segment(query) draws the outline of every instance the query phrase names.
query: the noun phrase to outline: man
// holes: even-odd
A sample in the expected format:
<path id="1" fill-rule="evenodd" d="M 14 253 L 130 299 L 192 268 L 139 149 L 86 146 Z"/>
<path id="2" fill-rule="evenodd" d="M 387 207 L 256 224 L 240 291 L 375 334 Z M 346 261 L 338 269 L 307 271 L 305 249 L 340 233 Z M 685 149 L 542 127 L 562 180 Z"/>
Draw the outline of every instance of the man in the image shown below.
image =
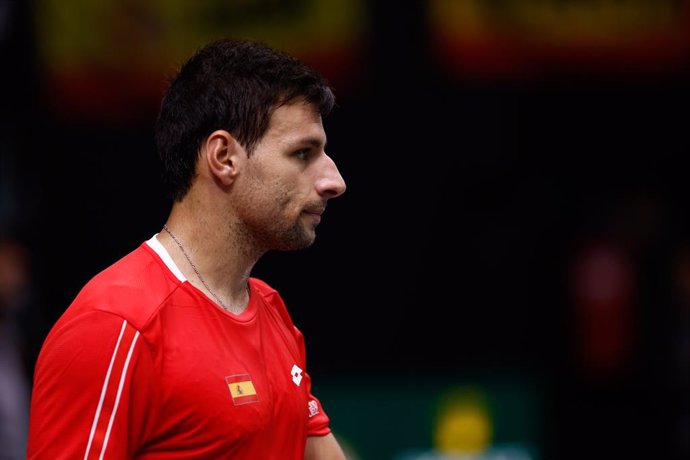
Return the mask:
<path id="1" fill-rule="evenodd" d="M 344 453 L 329 428 L 329 419 L 318 399 L 311 394 L 311 379 L 306 370 L 305 345 L 279 294 L 264 282 L 249 275 L 254 265 L 268 250 L 298 250 L 310 246 L 328 201 L 344 193 L 346 186 L 333 160 L 325 153 L 326 137 L 321 119 L 334 107 L 334 95 L 320 74 L 293 58 L 254 41 L 220 40 L 203 47 L 185 63 L 172 81 L 163 100 L 156 127 L 156 143 L 174 203 L 163 229 L 121 260 L 91 279 L 50 331 L 37 361 L 31 405 L 28 459 L 84 458 L 121 459 L 345 459 Z"/>

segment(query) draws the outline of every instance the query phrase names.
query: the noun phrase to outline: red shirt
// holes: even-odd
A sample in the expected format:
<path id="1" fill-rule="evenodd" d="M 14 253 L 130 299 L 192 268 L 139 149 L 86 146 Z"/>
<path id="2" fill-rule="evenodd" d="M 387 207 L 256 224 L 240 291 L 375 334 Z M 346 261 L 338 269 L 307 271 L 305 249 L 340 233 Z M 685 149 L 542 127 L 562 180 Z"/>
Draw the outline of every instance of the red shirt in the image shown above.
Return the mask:
<path id="1" fill-rule="evenodd" d="M 318 401 L 311 393 L 311 380 L 307 373 L 303 335 L 295 327 L 280 295 L 260 279 L 250 278 L 250 305 L 238 316 L 222 309 L 186 280 L 155 236 L 89 281 L 48 334 L 37 361 L 31 402 L 28 459 L 129 459 L 303 459 L 306 436 L 329 434 L 329 420 Z"/>

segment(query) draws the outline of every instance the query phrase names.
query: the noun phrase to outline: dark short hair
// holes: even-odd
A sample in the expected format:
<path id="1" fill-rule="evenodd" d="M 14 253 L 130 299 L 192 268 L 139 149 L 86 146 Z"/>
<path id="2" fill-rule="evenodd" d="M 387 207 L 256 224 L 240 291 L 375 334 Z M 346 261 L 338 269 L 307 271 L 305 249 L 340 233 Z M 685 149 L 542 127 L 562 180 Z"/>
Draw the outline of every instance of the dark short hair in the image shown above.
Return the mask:
<path id="1" fill-rule="evenodd" d="M 220 129 L 230 132 L 250 154 L 267 129 L 270 116 L 277 107 L 301 98 L 314 106 L 323 117 L 335 106 L 335 96 L 327 81 L 318 71 L 284 52 L 270 47 L 263 43 L 247 40 L 222 39 L 210 43 L 196 51 L 181 67 L 176 75 L 172 78 L 162 101 L 155 128 L 155 143 L 163 168 L 163 177 L 173 200 L 181 200 L 190 188 L 194 177 L 197 160 L 202 142 L 214 131 Z"/>

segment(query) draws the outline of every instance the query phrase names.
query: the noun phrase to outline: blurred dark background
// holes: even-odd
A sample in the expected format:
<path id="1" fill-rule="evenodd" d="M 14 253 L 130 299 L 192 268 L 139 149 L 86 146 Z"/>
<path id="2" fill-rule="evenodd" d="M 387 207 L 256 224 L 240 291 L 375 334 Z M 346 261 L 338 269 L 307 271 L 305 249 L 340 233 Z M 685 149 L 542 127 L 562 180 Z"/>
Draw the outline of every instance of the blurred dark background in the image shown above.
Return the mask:
<path id="1" fill-rule="evenodd" d="M 320 68 L 333 84 L 340 106 L 325 120 L 330 152 L 348 183 L 348 193 L 330 204 L 314 247 L 298 253 L 269 253 L 254 270 L 282 293 L 306 339 L 315 387 L 354 459 L 417 458 L 482 445 L 486 455 L 508 459 L 688 458 L 690 345 L 690 189 L 687 184 L 690 148 L 690 2 L 683 0 L 477 0 L 355 1 L 335 0 L 163 2 L 59 0 L 0 1 L 0 52 L 3 82 L 0 109 L 0 246 L 20 248 L 24 278 L 5 274 L 4 292 L 21 291 L 22 296 L 6 296 L 3 322 L 11 326 L 29 382 L 35 357 L 47 330 L 88 279 L 161 229 L 170 205 L 162 189 L 152 135 L 157 106 L 168 76 L 194 49 L 213 38 L 228 36 L 260 39 L 288 51 Z M 442 441 L 443 391 L 468 389 L 481 392 L 483 422 Z"/>

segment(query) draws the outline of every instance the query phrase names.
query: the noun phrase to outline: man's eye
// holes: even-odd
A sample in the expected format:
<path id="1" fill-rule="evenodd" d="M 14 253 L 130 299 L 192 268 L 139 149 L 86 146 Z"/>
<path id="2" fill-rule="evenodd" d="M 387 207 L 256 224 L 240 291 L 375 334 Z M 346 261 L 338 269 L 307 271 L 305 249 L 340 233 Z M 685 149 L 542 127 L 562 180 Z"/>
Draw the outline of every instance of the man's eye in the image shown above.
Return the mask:
<path id="1" fill-rule="evenodd" d="M 303 149 L 298 151 L 294 154 L 300 159 L 306 159 L 309 157 L 310 151 L 309 149 Z"/>

